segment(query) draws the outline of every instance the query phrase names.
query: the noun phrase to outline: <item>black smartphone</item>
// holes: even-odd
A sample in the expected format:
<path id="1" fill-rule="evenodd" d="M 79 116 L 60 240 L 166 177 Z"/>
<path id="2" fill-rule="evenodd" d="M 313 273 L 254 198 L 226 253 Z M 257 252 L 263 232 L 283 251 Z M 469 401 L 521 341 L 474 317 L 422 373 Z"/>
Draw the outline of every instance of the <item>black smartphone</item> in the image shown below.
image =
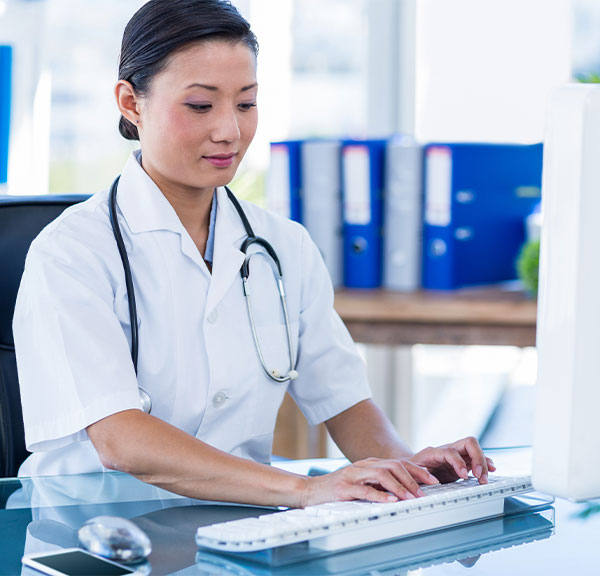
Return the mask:
<path id="1" fill-rule="evenodd" d="M 134 571 L 114 562 L 89 553 L 81 549 L 71 548 L 48 553 L 27 555 L 22 558 L 22 563 L 27 566 L 46 574 L 53 576 L 124 576 L 134 574 Z"/>

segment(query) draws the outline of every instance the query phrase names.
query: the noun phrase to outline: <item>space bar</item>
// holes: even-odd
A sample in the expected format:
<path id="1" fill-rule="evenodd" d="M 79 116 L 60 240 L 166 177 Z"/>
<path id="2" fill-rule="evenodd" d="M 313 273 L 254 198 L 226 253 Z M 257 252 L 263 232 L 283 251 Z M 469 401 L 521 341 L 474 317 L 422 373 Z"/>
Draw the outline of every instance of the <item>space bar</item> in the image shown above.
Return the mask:
<path id="1" fill-rule="evenodd" d="M 354 530 L 348 530 L 309 540 L 309 547 L 321 550 L 332 551 L 359 546 L 429 531 L 444 527 L 470 522 L 484 518 L 502 515 L 504 510 L 504 499 L 500 498 L 456 507 L 449 506 L 440 510 L 439 508 L 425 513 L 400 515 L 387 520 L 375 521 L 370 525 L 358 527 Z"/>

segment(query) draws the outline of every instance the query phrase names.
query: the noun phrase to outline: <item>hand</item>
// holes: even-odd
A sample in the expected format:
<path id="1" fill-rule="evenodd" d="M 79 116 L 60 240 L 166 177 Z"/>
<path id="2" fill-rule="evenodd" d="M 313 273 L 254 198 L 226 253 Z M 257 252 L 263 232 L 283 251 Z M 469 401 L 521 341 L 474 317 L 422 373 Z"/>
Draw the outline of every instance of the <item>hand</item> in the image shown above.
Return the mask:
<path id="1" fill-rule="evenodd" d="M 487 483 L 489 471 L 494 472 L 496 468 L 491 459 L 485 456 L 477 440 L 471 436 L 458 441 L 435 448 L 434 447 L 426 448 L 409 458 L 410 462 L 425 468 L 442 483 L 451 482 L 461 478 L 467 478 L 470 470 L 482 485 Z"/>
<path id="2" fill-rule="evenodd" d="M 423 467 L 409 460 L 400 460 L 369 458 L 357 462 L 334 472 L 320 476 L 307 478 L 305 492 L 302 498 L 302 507 L 333 501 L 364 500 L 381 503 L 414 498 L 424 495 L 418 484 L 437 484 L 438 480 Z"/>

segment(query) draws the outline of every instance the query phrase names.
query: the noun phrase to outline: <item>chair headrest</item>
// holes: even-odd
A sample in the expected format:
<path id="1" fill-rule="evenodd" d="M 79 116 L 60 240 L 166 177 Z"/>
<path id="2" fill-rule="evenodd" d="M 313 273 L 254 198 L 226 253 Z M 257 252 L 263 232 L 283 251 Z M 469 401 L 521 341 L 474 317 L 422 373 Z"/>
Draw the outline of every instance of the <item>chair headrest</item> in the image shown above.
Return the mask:
<path id="1" fill-rule="evenodd" d="M 31 243 L 44 227 L 61 214 L 67 207 L 87 199 L 88 195 L 47 195 L 45 196 L 0 196 L 0 347 L 13 348 L 14 344 L 12 332 L 12 322 L 16 298 L 21 278 L 23 273 L 26 256 Z"/>

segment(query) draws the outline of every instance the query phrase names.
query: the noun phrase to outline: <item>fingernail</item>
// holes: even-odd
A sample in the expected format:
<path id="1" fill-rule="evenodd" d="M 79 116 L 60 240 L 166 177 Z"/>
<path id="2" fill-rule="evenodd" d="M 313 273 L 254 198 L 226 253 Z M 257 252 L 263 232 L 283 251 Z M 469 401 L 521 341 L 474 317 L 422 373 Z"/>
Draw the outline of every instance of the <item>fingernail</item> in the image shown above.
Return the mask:
<path id="1" fill-rule="evenodd" d="M 488 475 L 486 474 L 482 474 L 479 479 L 480 483 L 483 484 L 487 484 L 488 482 Z"/>
<path id="2" fill-rule="evenodd" d="M 394 502 L 398 501 L 398 499 L 397 497 L 393 495 L 389 495 L 388 497 L 387 495 L 387 501 L 390 502 Z"/>
<path id="3" fill-rule="evenodd" d="M 430 478 L 435 484 L 439 484 L 440 483 L 438 479 L 434 476 L 430 474 Z"/>
<path id="4" fill-rule="evenodd" d="M 422 489 L 419 488 L 417 491 L 417 495 L 420 497 L 426 496 L 425 495 L 425 494 Z"/>
<path id="5" fill-rule="evenodd" d="M 460 474 L 462 478 L 467 479 L 468 477 L 468 472 L 466 468 L 462 468 Z"/>
<path id="6" fill-rule="evenodd" d="M 474 475 L 479 478 L 481 477 L 482 473 L 482 467 L 481 465 L 477 465 L 474 469 Z"/>
<path id="7" fill-rule="evenodd" d="M 415 499 L 415 497 L 412 493 L 408 492 L 407 491 L 405 499 Z"/>

